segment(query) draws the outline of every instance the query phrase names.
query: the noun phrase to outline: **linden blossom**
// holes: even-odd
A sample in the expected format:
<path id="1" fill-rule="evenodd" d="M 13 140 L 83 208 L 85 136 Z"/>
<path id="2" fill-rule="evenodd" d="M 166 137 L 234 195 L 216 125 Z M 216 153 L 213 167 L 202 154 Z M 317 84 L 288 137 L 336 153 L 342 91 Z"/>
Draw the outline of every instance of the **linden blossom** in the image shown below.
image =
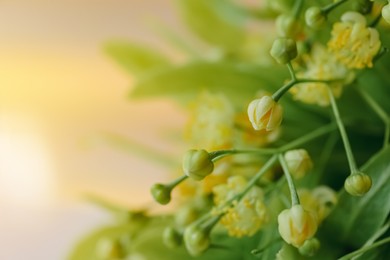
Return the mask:
<path id="1" fill-rule="evenodd" d="M 347 12 L 342 15 L 340 22 L 334 24 L 332 32 L 332 37 L 328 44 L 329 49 L 334 53 L 339 61 L 349 68 L 354 69 L 361 69 L 373 66 L 373 59 L 379 51 L 381 44 L 378 31 L 374 28 L 366 26 L 366 18 L 358 12 Z"/>
<path id="2" fill-rule="evenodd" d="M 286 152 L 284 156 L 287 163 L 287 165 L 292 175 L 297 179 L 299 179 L 303 177 L 312 169 L 313 165 L 312 161 L 307 151 L 303 149 L 294 149 L 296 150 L 291 150 Z"/>
<path id="3" fill-rule="evenodd" d="M 263 96 L 262 98 L 254 100 L 249 104 L 248 109 L 248 113 L 249 119 L 252 125 L 255 130 L 261 130 L 265 129 L 266 131 L 270 131 L 274 130 L 281 124 L 282 118 L 282 107 L 273 100 L 272 97 L 267 96 Z"/>
<path id="4" fill-rule="evenodd" d="M 299 247 L 303 245 L 306 240 L 312 238 L 315 234 L 317 230 L 317 220 L 315 216 L 311 212 L 304 210 L 301 205 L 293 205 L 290 209 L 286 209 L 281 212 L 278 217 L 278 226 L 279 232 L 282 237 L 287 243 L 292 245 L 295 247 Z"/>

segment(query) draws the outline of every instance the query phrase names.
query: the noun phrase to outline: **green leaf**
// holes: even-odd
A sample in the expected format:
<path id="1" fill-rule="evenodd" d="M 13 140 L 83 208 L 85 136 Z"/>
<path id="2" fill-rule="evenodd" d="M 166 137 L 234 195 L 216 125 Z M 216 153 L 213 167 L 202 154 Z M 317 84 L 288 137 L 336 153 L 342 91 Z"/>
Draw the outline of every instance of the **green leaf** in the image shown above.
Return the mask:
<path id="1" fill-rule="evenodd" d="M 209 43 L 227 50 L 233 50 L 241 44 L 244 38 L 243 18 L 244 12 L 239 8 L 231 3 L 231 1 L 225 0 L 179 0 L 179 6 L 183 19 L 194 33 L 196 33 L 200 38 Z"/>
<path id="2" fill-rule="evenodd" d="M 129 42 L 121 41 L 113 41 L 105 44 L 104 49 L 107 54 L 114 60 L 124 69 L 129 73 L 133 75 L 141 75 L 152 70 L 163 68 L 170 64 L 169 60 L 158 52 L 144 45 Z"/>
<path id="3" fill-rule="evenodd" d="M 102 228 L 94 232 L 80 241 L 68 258 L 70 260 L 91 260 L 100 259 L 97 253 L 97 246 L 100 240 L 109 238 L 113 239 L 117 239 L 125 235 L 131 235 L 130 242 L 127 253 L 130 255 L 139 255 L 147 259 L 171 260 L 172 259 L 194 259 L 187 252 L 184 246 L 174 249 L 169 249 L 162 243 L 162 235 L 164 228 L 172 224 L 172 218 L 166 217 L 155 217 L 141 228 L 134 223 L 129 225 L 111 226 Z M 204 260 L 224 259 L 228 260 L 245 259 L 254 259 L 250 252 L 255 246 L 259 238 L 258 236 L 250 238 L 243 238 L 239 239 L 230 237 L 223 233 L 214 232 L 212 236 L 213 245 L 203 254 L 195 259 Z"/>
<path id="4" fill-rule="evenodd" d="M 76 246 L 70 254 L 68 258 L 70 260 L 95 260 L 101 258 L 97 254 L 97 246 L 100 239 L 105 238 L 117 238 L 121 235 L 126 234 L 126 232 L 130 232 L 134 230 L 132 225 L 126 225 L 124 226 L 117 226 L 105 227 L 98 230 L 90 234 L 81 240 Z"/>
<path id="5" fill-rule="evenodd" d="M 372 177 L 373 185 L 370 191 L 362 197 L 353 197 L 342 190 L 339 201 L 337 206 L 324 224 L 321 230 L 330 238 L 342 243 L 347 246 L 358 248 L 364 244 L 383 224 L 390 212 L 390 202 L 389 198 L 390 190 L 390 147 L 373 156 L 360 170 Z"/>
<path id="6" fill-rule="evenodd" d="M 174 158 L 168 154 L 158 151 L 151 147 L 150 147 L 130 138 L 118 134 L 112 133 L 105 133 L 99 136 L 98 135 L 99 140 L 113 147 L 129 153 L 135 155 L 139 156 L 141 158 L 145 159 L 149 162 L 158 163 L 162 166 L 164 166 L 171 169 L 180 165 L 180 161 Z"/>
<path id="7" fill-rule="evenodd" d="M 190 101 L 195 97 L 203 90 L 207 90 L 212 92 L 223 93 L 232 101 L 242 106 L 252 99 L 257 91 L 262 90 L 266 90 L 271 91 L 276 89 L 284 79 L 287 71 L 282 67 L 272 68 L 266 68 L 258 66 L 242 66 L 226 62 L 194 62 L 178 67 L 172 67 L 150 75 L 139 82 L 134 88 L 131 94 L 132 98 L 167 97 L 172 97 L 184 101 Z"/>

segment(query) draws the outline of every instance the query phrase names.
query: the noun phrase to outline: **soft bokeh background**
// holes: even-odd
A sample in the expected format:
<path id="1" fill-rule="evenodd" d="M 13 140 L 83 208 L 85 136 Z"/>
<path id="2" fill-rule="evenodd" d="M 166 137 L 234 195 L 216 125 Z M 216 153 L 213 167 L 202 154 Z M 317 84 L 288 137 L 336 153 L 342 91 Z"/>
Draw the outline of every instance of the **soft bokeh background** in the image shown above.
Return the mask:
<path id="1" fill-rule="evenodd" d="M 110 221 L 110 216 L 102 210 L 83 201 L 84 194 L 94 194 L 123 205 L 141 207 L 151 201 L 147 189 L 152 182 L 167 178 L 167 172 L 162 168 L 112 145 L 101 139 L 102 135 L 110 133 L 129 138 L 158 150 L 174 154 L 181 149 L 160 137 L 183 126 L 184 117 L 177 107 L 165 101 L 130 101 L 126 98 L 131 82 L 131 77 L 113 63 L 102 51 L 103 43 L 111 39 L 131 39 L 155 46 L 166 53 L 175 54 L 153 31 L 153 23 L 163 22 L 174 29 L 178 24 L 172 1 L 148 0 L 2 0 L 0 4 L 0 228 L 0 259 L 64 259 L 72 246 L 83 235 L 97 225 Z"/>

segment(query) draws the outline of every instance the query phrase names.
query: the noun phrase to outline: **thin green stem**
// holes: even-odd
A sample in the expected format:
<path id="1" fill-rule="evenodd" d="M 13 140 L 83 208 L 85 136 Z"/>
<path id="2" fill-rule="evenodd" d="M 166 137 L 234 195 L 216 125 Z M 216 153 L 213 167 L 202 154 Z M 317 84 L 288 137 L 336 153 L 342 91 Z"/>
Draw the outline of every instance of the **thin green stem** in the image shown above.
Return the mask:
<path id="1" fill-rule="evenodd" d="M 292 87 L 297 84 L 304 83 L 324 83 L 328 84 L 329 83 L 333 83 L 338 81 L 342 81 L 344 79 L 336 79 L 324 80 L 314 79 L 298 78 L 294 78 L 277 90 L 272 96 L 272 97 L 276 103 L 279 99 Z M 289 69 L 292 69 L 292 67 L 289 66 Z"/>
<path id="2" fill-rule="evenodd" d="M 211 231 L 216 224 L 218 223 L 221 218 L 222 218 L 223 214 L 218 214 L 220 215 L 214 216 L 203 223 L 199 226 L 207 232 L 211 232 Z"/>
<path id="3" fill-rule="evenodd" d="M 188 176 L 186 175 L 184 175 L 180 177 L 165 185 L 168 187 L 172 189 L 182 182 L 188 178 Z"/>
<path id="4" fill-rule="evenodd" d="M 327 15 L 328 13 L 343 3 L 349 1 L 347 0 L 341 0 L 336 2 L 335 2 L 328 5 L 322 8 L 321 9 L 322 12 Z"/>
<path id="5" fill-rule="evenodd" d="M 372 244 L 373 245 L 363 247 L 340 258 L 337 260 L 347 260 L 351 259 L 355 256 L 366 252 L 370 250 L 380 246 L 382 245 L 390 242 L 390 237 L 387 237 L 377 242 Z"/>
<path id="6" fill-rule="evenodd" d="M 276 102 L 278 102 L 281 97 L 292 87 L 297 83 L 296 81 L 292 80 L 277 90 L 272 96 L 273 100 Z"/>
<path id="7" fill-rule="evenodd" d="M 299 146 L 334 130 L 337 126 L 333 123 L 328 125 L 320 127 L 313 131 L 278 148 L 251 149 L 242 149 L 221 150 L 210 152 L 210 156 L 213 162 L 215 162 L 227 156 L 237 154 L 248 154 L 267 155 L 271 155 L 289 150 Z"/>
<path id="8" fill-rule="evenodd" d="M 336 129 L 336 125 L 333 123 L 328 125 L 320 127 L 313 131 L 308 134 L 305 135 L 279 148 L 279 151 L 282 152 L 286 151 L 299 146 L 320 136 L 330 132 Z"/>
<path id="9" fill-rule="evenodd" d="M 296 84 L 301 83 L 323 83 L 327 84 L 341 81 L 344 81 L 344 79 L 332 79 L 328 80 L 314 79 L 300 78 L 299 80 L 298 78 Z"/>
<path id="10" fill-rule="evenodd" d="M 332 108 L 335 118 L 336 122 L 338 126 L 341 137 L 342 138 L 347 157 L 351 173 L 352 174 L 356 173 L 358 171 L 354 157 L 352 151 L 346 131 L 344 125 L 340 116 L 336 101 L 335 100 L 333 93 L 330 87 L 328 87 L 328 92 Z"/>
<path id="11" fill-rule="evenodd" d="M 293 8 L 293 15 L 295 19 L 298 19 L 303 7 L 304 0 L 296 0 L 294 5 Z"/>
<path id="12" fill-rule="evenodd" d="M 243 191 L 236 195 L 225 204 L 224 206 L 231 204 L 232 202 L 236 200 L 240 201 L 246 194 L 258 181 L 273 165 L 276 161 L 277 157 L 277 155 L 273 155 L 264 165 L 248 183 Z"/>
<path id="13" fill-rule="evenodd" d="M 382 17 L 382 13 L 380 11 L 379 13 L 375 18 L 369 25 L 369 27 L 375 27 L 380 21 Z"/>
<path id="14" fill-rule="evenodd" d="M 362 246 L 364 247 L 372 245 L 375 241 L 376 240 L 380 237 L 389 229 L 390 225 L 390 220 L 389 220 L 377 231 L 371 236 L 369 240 L 367 240 L 365 244 Z M 354 260 L 360 257 L 363 254 L 358 254 L 360 255 L 357 255 L 350 259 Z"/>
<path id="15" fill-rule="evenodd" d="M 284 158 L 282 154 L 279 154 L 278 157 L 287 181 L 290 192 L 291 198 L 291 202 L 292 206 L 301 204 L 300 203 L 299 198 L 293 181 L 292 177 L 288 168 L 287 163 Z"/>
<path id="16" fill-rule="evenodd" d="M 273 165 L 276 161 L 277 160 L 277 156 L 275 153 L 264 165 L 248 183 L 244 189 L 244 190 L 237 194 L 227 201 L 220 206 L 219 205 L 219 209 L 221 209 L 221 213 L 218 216 L 222 217 L 225 213 L 224 209 L 231 206 L 234 201 L 240 201 L 250 190 L 253 186 L 255 186 L 258 181 Z M 203 220 L 197 220 L 196 223 L 200 223 L 206 219 L 208 218 L 204 216 L 201 219 Z M 210 212 L 205 215 L 210 216 Z"/>
<path id="17" fill-rule="evenodd" d="M 384 140 L 383 147 L 385 148 L 389 144 L 390 134 L 390 117 L 382 107 L 365 91 L 360 88 L 357 88 L 360 94 L 367 103 L 383 122 L 385 125 Z"/>
<path id="18" fill-rule="evenodd" d="M 292 81 L 297 81 L 296 75 L 292 65 L 291 62 L 288 62 L 287 65 Z"/>
<path id="19" fill-rule="evenodd" d="M 212 160 L 214 162 L 223 158 L 230 155 L 237 154 L 250 154 L 267 155 L 271 155 L 277 152 L 277 149 L 267 148 L 263 149 L 236 149 L 222 150 L 214 151 L 209 153 Z"/>

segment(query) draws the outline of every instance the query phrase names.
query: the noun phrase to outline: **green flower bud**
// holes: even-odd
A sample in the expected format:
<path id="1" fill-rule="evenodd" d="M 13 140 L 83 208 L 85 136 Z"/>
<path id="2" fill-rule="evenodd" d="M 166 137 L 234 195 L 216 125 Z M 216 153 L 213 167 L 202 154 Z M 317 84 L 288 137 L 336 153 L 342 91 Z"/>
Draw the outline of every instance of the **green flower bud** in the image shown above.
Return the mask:
<path id="1" fill-rule="evenodd" d="M 189 253 L 193 256 L 197 256 L 199 255 L 209 248 L 210 244 L 210 239 L 209 232 L 206 231 L 202 229 L 199 226 L 195 225 L 190 225 L 185 229 L 184 234 L 184 241 L 187 249 Z"/>
<path id="2" fill-rule="evenodd" d="M 290 11 L 294 3 L 294 0 L 267 0 L 265 4 L 267 6 L 272 10 L 279 13 L 285 12 Z"/>
<path id="3" fill-rule="evenodd" d="M 296 58 L 297 54 L 297 47 L 295 42 L 293 39 L 285 38 L 279 38 L 274 41 L 270 53 L 271 55 L 278 63 L 282 64 L 286 64 L 295 58 Z"/>
<path id="4" fill-rule="evenodd" d="M 362 196 L 367 193 L 370 189 L 372 185 L 372 182 L 371 177 L 363 173 L 359 172 L 351 175 L 345 180 L 344 187 L 348 193 L 352 195 L 353 196 Z"/>
<path id="5" fill-rule="evenodd" d="M 373 2 L 369 0 L 356 0 L 354 1 L 353 2 L 353 9 L 363 14 L 369 14 L 371 11 L 373 6 Z"/>
<path id="6" fill-rule="evenodd" d="M 202 149 L 203 150 L 195 150 L 193 149 L 186 152 L 183 159 L 183 169 L 185 174 L 191 178 L 195 180 L 201 180 L 211 173 L 213 173 L 212 172 L 214 168 L 214 164 L 211 157 L 208 152 Z"/>
<path id="7" fill-rule="evenodd" d="M 307 25 L 312 28 L 318 28 L 325 22 L 326 18 L 325 14 L 322 12 L 321 8 L 317 7 L 318 6 L 315 6 L 308 8 L 305 13 L 305 20 Z"/>
<path id="8" fill-rule="evenodd" d="M 190 224 L 195 221 L 198 217 L 198 213 L 194 207 L 190 206 L 184 206 L 177 211 L 174 217 L 175 217 L 175 222 L 177 226 L 182 227 L 186 226 Z"/>
<path id="9" fill-rule="evenodd" d="M 390 0 L 389 3 L 383 7 L 381 12 L 382 14 L 383 19 L 386 20 L 387 23 L 390 23 Z"/>
<path id="10" fill-rule="evenodd" d="M 308 153 L 305 149 L 294 149 L 296 150 L 291 150 L 286 152 L 284 156 L 289 170 L 290 172 L 294 177 L 294 178 L 299 179 L 303 177 L 312 169 L 313 165 L 312 161 Z"/>
<path id="11" fill-rule="evenodd" d="M 316 238 L 309 238 L 311 239 L 306 240 L 302 246 L 298 248 L 298 250 L 301 255 L 310 257 L 315 255 L 318 251 L 320 247 L 320 243 L 318 239 Z"/>
<path id="12" fill-rule="evenodd" d="M 163 184 L 157 183 L 158 184 L 154 184 L 151 188 L 151 193 L 154 199 L 159 203 L 163 205 L 165 205 L 169 203 L 171 199 L 171 188 L 168 186 Z"/>
<path id="13" fill-rule="evenodd" d="M 125 255 L 123 247 L 117 239 L 104 238 L 100 240 L 99 240 L 96 247 L 96 254 L 99 258 L 100 259 L 106 260 L 117 259 L 122 259 Z"/>
<path id="14" fill-rule="evenodd" d="M 292 16 L 284 14 L 277 17 L 276 22 L 276 28 L 277 32 L 280 37 L 289 37 L 294 38 L 301 30 L 301 26 L 298 20 Z"/>
<path id="15" fill-rule="evenodd" d="M 175 229 L 171 227 L 168 227 L 164 229 L 163 234 L 163 242 L 167 247 L 172 249 L 177 247 L 181 245 L 182 243 L 182 237 L 180 233 Z"/>

